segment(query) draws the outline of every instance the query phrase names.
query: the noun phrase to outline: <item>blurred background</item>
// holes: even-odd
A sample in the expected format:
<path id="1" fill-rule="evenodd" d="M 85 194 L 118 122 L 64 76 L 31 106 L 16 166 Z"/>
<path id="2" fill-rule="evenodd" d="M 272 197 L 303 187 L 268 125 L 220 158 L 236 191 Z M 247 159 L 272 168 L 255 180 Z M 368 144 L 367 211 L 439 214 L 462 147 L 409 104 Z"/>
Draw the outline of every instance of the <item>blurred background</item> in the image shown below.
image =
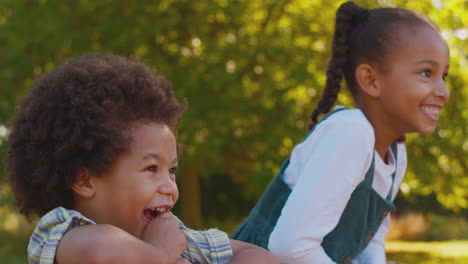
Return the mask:
<path id="1" fill-rule="evenodd" d="M 176 212 L 188 226 L 199 229 L 217 227 L 231 233 L 248 213 L 293 147 L 306 134 L 309 115 L 318 101 L 325 79 L 325 70 L 330 51 L 336 9 L 344 1 L 326 0 L 158 0 L 154 1 L 94 0 L 0 0 L 0 159 L 4 159 L 9 123 L 15 112 L 15 107 L 27 94 L 34 79 L 60 64 L 67 58 L 90 52 L 106 52 L 138 57 L 171 81 L 180 100 L 187 99 L 188 109 L 183 118 L 178 139 L 183 148 L 177 177 L 181 193 Z M 451 49 L 450 71 L 447 84 L 451 92 L 451 100 L 442 113 L 439 127 L 432 136 L 407 135 L 409 165 L 408 172 L 396 201 L 397 207 L 387 247 L 388 258 L 403 263 L 468 263 L 468 67 L 468 0 L 357 0 L 358 4 L 368 8 L 383 6 L 404 7 L 427 15 L 438 24 Z M 17 213 L 6 179 L 4 164 L 0 161 L 0 263 L 27 263 L 26 247 L 36 219 L 29 222 Z M 341 92 L 337 103 L 352 106 L 352 100 L 347 92 Z"/>

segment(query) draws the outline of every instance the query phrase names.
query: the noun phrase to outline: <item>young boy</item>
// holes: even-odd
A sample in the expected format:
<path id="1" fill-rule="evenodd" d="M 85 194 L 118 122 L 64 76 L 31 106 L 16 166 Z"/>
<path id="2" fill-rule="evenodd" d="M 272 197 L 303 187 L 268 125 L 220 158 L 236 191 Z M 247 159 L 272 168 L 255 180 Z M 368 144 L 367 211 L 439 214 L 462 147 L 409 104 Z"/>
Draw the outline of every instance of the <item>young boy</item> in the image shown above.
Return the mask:
<path id="1" fill-rule="evenodd" d="M 225 233 L 219 230 L 197 231 L 186 228 L 170 211 L 178 199 L 178 191 L 175 180 L 178 159 L 175 135 L 179 117 L 184 108 L 176 101 L 172 88 L 163 77 L 155 74 L 145 64 L 113 55 L 90 54 L 71 60 L 37 80 L 31 90 L 31 94 L 23 101 L 13 122 L 8 140 L 7 166 L 10 174 L 9 179 L 18 205 L 22 213 L 29 217 L 34 214 L 43 215 L 30 239 L 28 250 L 29 263 L 178 263 L 279 263 L 270 253 L 253 245 L 229 239 Z"/>

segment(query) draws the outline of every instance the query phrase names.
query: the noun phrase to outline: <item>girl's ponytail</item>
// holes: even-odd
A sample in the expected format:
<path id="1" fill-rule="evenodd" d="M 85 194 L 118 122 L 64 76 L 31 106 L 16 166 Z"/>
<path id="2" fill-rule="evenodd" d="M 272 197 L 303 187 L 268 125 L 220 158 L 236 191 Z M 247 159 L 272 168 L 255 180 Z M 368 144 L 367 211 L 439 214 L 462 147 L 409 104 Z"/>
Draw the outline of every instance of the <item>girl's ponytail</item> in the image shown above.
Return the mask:
<path id="1" fill-rule="evenodd" d="M 366 14 L 367 10 L 361 8 L 353 2 L 346 2 L 339 7 L 336 14 L 336 18 L 335 31 L 333 39 L 331 55 L 328 67 L 326 83 L 320 100 L 317 107 L 311 115 L 312 122 L 308 125 L 310 130 L 317 122 L 318 114 L 329 112 L 331 108 L 337 99 L 337 95 L 340 90 L 340 84 L 342 80 L 345 66 L 348 62 L 348 58 L 349 40 L 353 26 L 357 21 L 355 20 L 361 20 L 364 14 Z"/>

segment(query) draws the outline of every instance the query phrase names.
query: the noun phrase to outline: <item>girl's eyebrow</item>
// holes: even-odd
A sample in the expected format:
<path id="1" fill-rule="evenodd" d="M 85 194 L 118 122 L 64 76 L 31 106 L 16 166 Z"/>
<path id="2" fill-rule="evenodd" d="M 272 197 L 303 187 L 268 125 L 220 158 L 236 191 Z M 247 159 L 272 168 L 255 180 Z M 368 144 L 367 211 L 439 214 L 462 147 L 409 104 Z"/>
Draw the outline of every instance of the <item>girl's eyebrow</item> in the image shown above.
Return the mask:
<path id="1" fill-rule="evenodd" d="M 426 63 L 430 64 L 434 66 L 439 66 L 440 64 L 440 63 L 434 60 L 422 60 L 415 63 L 417 65 L 421 64 Z M 447 63 L 446 70 L 448 70 L 450 66 L 449 63 L 448 65 Z"/>
<path id="2" fill-rule="evenodd" d="M 415 63 L 416 64 L 420 64 L 427 63 L 437 66 L 439 65 L 439 62 L 438 62 L 434 60 L 433 60 L 425 59 L 427 60 L 422 60 Z"/>

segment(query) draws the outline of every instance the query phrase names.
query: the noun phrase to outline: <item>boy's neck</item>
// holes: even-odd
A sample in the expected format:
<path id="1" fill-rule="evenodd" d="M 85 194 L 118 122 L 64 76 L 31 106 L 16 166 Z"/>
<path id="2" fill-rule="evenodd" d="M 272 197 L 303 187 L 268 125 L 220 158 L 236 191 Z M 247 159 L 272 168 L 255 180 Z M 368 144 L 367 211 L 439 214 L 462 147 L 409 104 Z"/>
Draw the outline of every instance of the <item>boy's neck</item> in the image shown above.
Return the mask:
<path id="1" fill-rule="evenodd" d="M 70 209 L 72 209 L 79 212 L 79 213 L 88 218 L 96 222 L 95 218 L 94 220 L 94 215 L 93 211 L 90 207 L 88 203 L 89 201 L 80 197 L 77 195 L 75 195 L 74 199 L 73 208 Z"/>

